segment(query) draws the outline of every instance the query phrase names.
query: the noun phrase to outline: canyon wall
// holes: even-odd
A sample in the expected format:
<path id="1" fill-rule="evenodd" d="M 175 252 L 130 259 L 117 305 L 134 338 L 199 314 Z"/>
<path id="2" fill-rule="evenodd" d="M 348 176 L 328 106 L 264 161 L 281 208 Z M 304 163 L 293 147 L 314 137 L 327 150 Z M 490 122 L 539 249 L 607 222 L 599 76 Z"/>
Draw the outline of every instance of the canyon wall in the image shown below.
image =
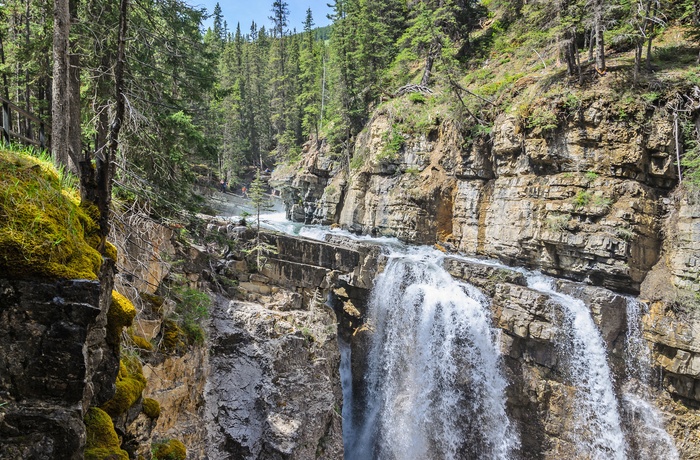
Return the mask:
<path id="1" fill-rule="evenodd" d="M 700 199 L 687 187 L 677 187 L 672 116 L 663 110 L 649 107 L 632 117 L 601 98 L 588 100 L 549 127 L 529 126 L 514 114 L 499 114 L 488 136 L 468 136 L 458 122 L 438 120 L 422 133 L 404 133 L 400 149 L 390 152 L 389 142 L 397 131 L 397 113 L 380 107 L 357 138 L 349 162 L 323 144 L 308 144 L 298 170 L 288 176 L 279 170 L 272 181 L 286 199 L 289 219 L 342 227 L 353 232 L 396 237 L 409 243 L 435 245 L 441 249 L 500 260 L 507 265 L 528 267 L 562 279 L 560 289 L 579 292 L 589 306 L 606 342 L 618 394 L 629 379 L 627 347 L 627 295 L 635 296 L 649 306 L 641 315 L 644 339 L 651 352 L 651 373 L 658 384 L 651 395 L 683 458 L 697 458 L 700 391 L 700 335 L 698 331 L 698 262 L 700 234 Z M 530 289 L 515 277 L 504 281 L 499 273 L 476 276 L 455 261 L 450 272 L 475 284 L 491 296 L 494 324 L 503 331 L 500 342 L 510 380 L 509 405 L 523 436 L 522 454 L 527 458 L 556 458 L 573 454 L 570 433 L 573 388 L 568 384 L 557 343 L 561 340 L 561 312 L 547 297 Z M 355 325 L 353 349 L 360 354 L 370 333 L 358 321 Z M 646 451 L 643 440 L 635 440 L 630 448 L 641 459 Z M 633 410 L 622 408 L 624 418 L 634 418 Z M 582 282 L 587 288 L 568 283 L 564 279 Z M 362 363 L 353 362 L 361 374 Z"/>

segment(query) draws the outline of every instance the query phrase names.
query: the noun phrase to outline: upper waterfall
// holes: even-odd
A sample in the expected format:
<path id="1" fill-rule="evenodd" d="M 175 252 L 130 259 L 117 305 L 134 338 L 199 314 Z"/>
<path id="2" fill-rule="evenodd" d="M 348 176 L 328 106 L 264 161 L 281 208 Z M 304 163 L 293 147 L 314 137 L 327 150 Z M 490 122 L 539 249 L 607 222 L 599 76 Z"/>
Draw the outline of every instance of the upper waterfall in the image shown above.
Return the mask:
<path id="1" fill-rule="evenodd" d="M 366 375 L 367 397 L 362 414 L 356 414 L 346 440 L 346 459 L 382 458 L 395 460 L 478 458 L 506 459 L 518 445 L 518 437 L 506 413 L 506 381 L 503 375 L 496 338 L 497 332 L 492 328 L 487 298 L 477 289 L 467 283 L 455 281 L 442 267 L 442 253 L 428 248 L 414 248 L 390 253 L 385 271 L 377 278 L 370 300 L 369 323 L 374 330 Z"/>

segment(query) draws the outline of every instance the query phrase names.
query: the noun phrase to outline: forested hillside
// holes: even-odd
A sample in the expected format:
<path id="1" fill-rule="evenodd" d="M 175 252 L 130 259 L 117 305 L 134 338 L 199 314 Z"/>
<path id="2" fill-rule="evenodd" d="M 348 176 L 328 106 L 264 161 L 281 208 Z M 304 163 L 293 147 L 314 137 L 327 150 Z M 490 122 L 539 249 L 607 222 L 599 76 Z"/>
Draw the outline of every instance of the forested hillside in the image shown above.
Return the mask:
<path id="1" fill-rule="evenodd" d="M 104 152 L 114 151 L 115 194 L 122 200 L 139 204 L 151 213 L 169 216 L 186 205 L 194 205 L 194 195 L 182 192 L 195 184 L 226 179 L 232 187 L 243 182 L 250 166 L 273 169 L 276 164 L 297 162 L 303 144 L 310 139 L 328 142 L 338 158 L 349 165 L 353 141 L 379 103 L 410 92 L 411 102 L 424 105 L 435 117 L 459 119 L 469 136 L 487 136 L 495 115 L 508 108 L 530 73 L 548 73 L 551 83 L 592 88 L 607 74 L 613 72 L 623 87 L 654 102 L 664 100 L 667 87 L 698 80 L 697 49 L 700 38 L 700 5 L 697 0 L 659 0 L 473 1 L 338 0 L 333 4 L 332 27 L 315 30 L 313 11 L 308 10 L 302 31 L 288 29 L 289 6 L 282 0 L 272 2 L 269 18 L 229 28 L 236 18 L 224 18 L 219 7 L 213 13 L 213 26 L 204 32 L 201 25 L 208 12 L 177 0 L 160 0 L 84 3 L 56 0 L 56 5 L 34 0 L 9 0 L 0 5 L 0 96 L 51 123 L 51 106 L 66 96 L 56 88 L 54 53 L 58 12 L 66 10 L 70 18 L 68 87 L 73 101 L 61 120 L 53 120 L 54 130 L 65 121 L 79 134 L 62 160 L 77 171 L 81 159 L 101 160 Z M 28 134 L 30 124 L 20 115 L 10 120 L 13 132 Z M 532 113 L 529 123 L 548 125 L 553 114 L 541 111 Z M 124 95 L 119 139 L 114 136 L 119 94 Z M 670 79 L 661 82 L 656 72 L 683 68 Z M 693 166 L 691 136 L 686 136 L 687 165 Z M 120 59 L 120 33 L 123 29 L 123 66 Z"/>

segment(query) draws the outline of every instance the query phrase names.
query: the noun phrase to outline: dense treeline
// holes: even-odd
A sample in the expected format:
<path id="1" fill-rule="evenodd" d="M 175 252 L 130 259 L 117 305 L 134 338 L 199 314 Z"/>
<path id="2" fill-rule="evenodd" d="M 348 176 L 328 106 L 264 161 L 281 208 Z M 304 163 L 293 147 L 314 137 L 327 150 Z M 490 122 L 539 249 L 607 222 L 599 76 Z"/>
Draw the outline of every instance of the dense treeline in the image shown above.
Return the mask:
<path id="1" fill-rule="evenodd" d="M 118 143 L 118 152 L 112 164 L 116 192 L 124 199 L 142 198 L 139 202 L 147 205 L 149 212 L 181 205 L 182 191 L 194 178 L 191 165 L 197 157 L 215 157 L 214 145 L 204 134 L 202 126 L 209 117 L 209 102 L 206 97 L 213 86 L 215 76 L 209 70 L 215 65 L 216 55 L 204 44 L 200 27 L 206 11 L 191 7 L 179 0 L 141 0 L 130 2 L 69 2 L 70 25 L 68 54 L 70 75 L 64 86 L 73 88 L 71 97 L 77 100 L 77 104 L 51 121 L 51 107 L 61 95 L 56 95 L 52 53 L 56 40 L 53 36 L 56 7 L 49 2 L 34 0 L 10 0 L 0 4 L 0 95 L 28 111 L 38 115 L 55 125 L 66 123 L 73 125 L 70 132 L 71 146 L 60 160 L 76 173 L 85 158 L 95 163 L 105 158 L 114 124 L 118 100 L 115 90 L 119 51 L 121 7 L 125 6 L 124 23 L 123 101 L 124 111 Z M 20 115 L 12 113 L 11 131 L 26 134 L 28 122 Z"/>
<path id="2" fill-rule="evenodd" d="M 310 138 L 325 139 L 339 158 L 348 160 L 353 139 L 378 103 L 395 95 L 404 85 L 413 84 L 412 91 L 435 87 L 446 89 L 458 101 L 464 93 L 462 82 L 465 75 L 489 58 L 488 49 L 508 34 L 519 36 L 516 43 L 547 57 L 555 54 L 572 79 L 582 82 L 587 69 L 602 75 L 606 72 L 606 51 L 636 49 L 636 54 L 632 84 L 636 84 L 642 73 L 651 71 L 652 40 L 669 24 L 681 24 L 698 39 L 700 2 L 696 0 L 663 1 L 659 0 L 577 0 L 524 2 L 520 0 L 424 0 L 420 1 L 392 0 L 338 0 L 333 3 L 332 26 L 329 40 L 320 40 L 314 35 L 312 11 L 308 11 L 303 33 L 287 30 L 287 5 L 282 1 L 273 2 L 270 31 L 255 24 L 244 35 L 238 27 L 235 33 L 215 36 L 220 43 L 219 76 L 214 98 L 224 130 L 221 134 L 220 166 L 233 181 L 243 165 L 250 164 L 266 167 L 297 158 L 301 144 Z M 488 25 L 491 32 L 472 39 L 473 34 Z"/>
<path id="3" fill-rule="evenodd" d="M 0 4 L 0 96 L 33 113 L 49 119 L 54 95 L 55 4 L 68 4 L 71 21 L 69 41 L 71 76 L 66 84 L 79 94 L 79 104 L 69 119 L 80 121 L 70 132 L 73 145 L 61 160 L 76 169 L 87 158 L 99 163 L 109 148 L 120 100 L 123 106 L 119 138 L 114 140 L 115 187 L 120 198 L 147 204 L 148 212 L 163 212 L 179 208 L 192 194 L 184 193 L 194 181 L 223 177 L 233 185 L 242 181 L 249 168 L 272 169 L 279 162 L 294 162 L 306 141 L 324 139 L 341 161 L 349 162 L 352 142 L 378 103 L 399 93 L 437 89 L 462 105 L 473 119 L 487 124 L 489 115 L 479 113 L 480 106 L 462 98 L 475 96 L 467 89 L 469 75 L 489 60 L 494 49 L 506 55 L 519 48 L 538 55 L 544 65 L 555 56 L 573 82 L 583 82 L 585 75 L 606 74 L 606 52 L 634 50 L 634 66 L 630 85 L 635 85 L 652 69 L 654 38 L 671 24 L 683 26 L 693 40 L 700 40 L 700 0 L 564 0 L 560 1 L 484 0 L 336 0 L 332 5 L 332 26 L 316 29 L 312 10 L 307 11 L 302 31 L 289 30 L 289 8 L 284 0 L 273 0 L 268 20 L 230 28 L 217 5 L 213 13 L 213 26 L 202 34 L 201 24 L 207 13 L 178 0 L 127 0 L 104 2 L 8 0 Z M 29 124 L 18 115 L 12 121 L 13 131 L 26 132 Z M 117 69 L 122 69 L 123 88 L 117 93 Z M 119 40 L 124 41 L 124 61 L 119 65 Z M 124 37 L 119 37 L 120 20 L 124 19 Z"/>

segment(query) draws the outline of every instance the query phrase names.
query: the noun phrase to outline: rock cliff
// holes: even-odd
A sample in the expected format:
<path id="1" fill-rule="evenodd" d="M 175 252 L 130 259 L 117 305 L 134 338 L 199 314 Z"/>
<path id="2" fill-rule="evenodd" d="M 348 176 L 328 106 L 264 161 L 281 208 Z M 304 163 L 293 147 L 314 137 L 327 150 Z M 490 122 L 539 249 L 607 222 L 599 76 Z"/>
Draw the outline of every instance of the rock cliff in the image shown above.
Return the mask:
<path id="1" fill-rule="evenodd" d="M 433 119 L 417 133 L 410 123 L 412 108 L 405 99 L 382 104 L 355 141 L 350 160 L 337 157 L 324 142 L 308 144 L 298 171 L 287 177 L 279 170 L 272 182 L 284 192 L 289 218 L 309 223 L 334 224 L 357 233 L 398 237 L 403 241 L 496 259 L 512 266 L 525 266 L 561 278 L 558 289 L 584 298 L 605 340 L 618 391 L 621 395 L 634 385 L 628 355 L 628 294 L 636 295 L 650 307 L 642 314 L 644 343 L 651 351 L 651 362 L 645 365 L 660 383 L 649 397 L 660 410 L 682 458 L 697 458 L 698 438 L 693 434 L 699 423 L 697 408 L 700 401 L 700 342 L 697 307 L 700 201 L 689 187 L 677 187 L 673 122 L 670 111 L 648 105 L 633 114 L 624 112 L 612 94 L 583 95 L 574 108 L 564 107 L 561 99 L 542 102 L 557 116 L 549 127 L 536 123 L 518 110 L 497 115 L 487 135 L 475 134 L 468 121 Z M 546 296 L 526 287 L 516 273 L 498 272 L 453 260 L 449 264 L 449 272 L 476 285 L 490 295 L 494 324 L 503 331 L 501 345 L 510 377 L 509 405 L 522 433 L 524 458 L 558 458 L 575 455 L 570 438 L 573 388 L 569 386 L 561 352 L 561 310 Z M 362 386 L 362 352 L 371 331 L 362 326 L 362 302 L 356 302 L 361 307 L 351 333 L 355 387 Z M 634 406 L 623 398 L 622 414 L 630 428 L 631 455 L 643 459 L 649 447 L 636 431 Z"/>
<path id="2" fill-rule="evenodd" d="M 649 107 L 641 124 L 619 116 L 614 107 L 591 97 L 573 111 L 562 112 L 558 126 L 532 128 L 520 117 L 507 113 L 497 116 L 488 137 L 467 138 L 458 121 L 437 121 L 426 134 L 412 132 L 404 126 L 401 148 L 387 153 L 389 138 L 398 131 L 395 111 L 380 108 L 356 139 L 351 167 L 343 168 L 324 145 L 309 144 L 299 172 L 287 179 L 278 174 L 276 183 L 284 192 L 290 218 L 310 223 L 337 224 L 354 232 L 391 236 L 416 244 L 448 243 L 460 251 L 499 259 L 507 263 L 537 268 L 551 274 L 636 293 L 645 276 L 658 259 L 661 246 L 659 231 L 670 188 L 676 183 L 672 129 L 669 115 Z"/>

